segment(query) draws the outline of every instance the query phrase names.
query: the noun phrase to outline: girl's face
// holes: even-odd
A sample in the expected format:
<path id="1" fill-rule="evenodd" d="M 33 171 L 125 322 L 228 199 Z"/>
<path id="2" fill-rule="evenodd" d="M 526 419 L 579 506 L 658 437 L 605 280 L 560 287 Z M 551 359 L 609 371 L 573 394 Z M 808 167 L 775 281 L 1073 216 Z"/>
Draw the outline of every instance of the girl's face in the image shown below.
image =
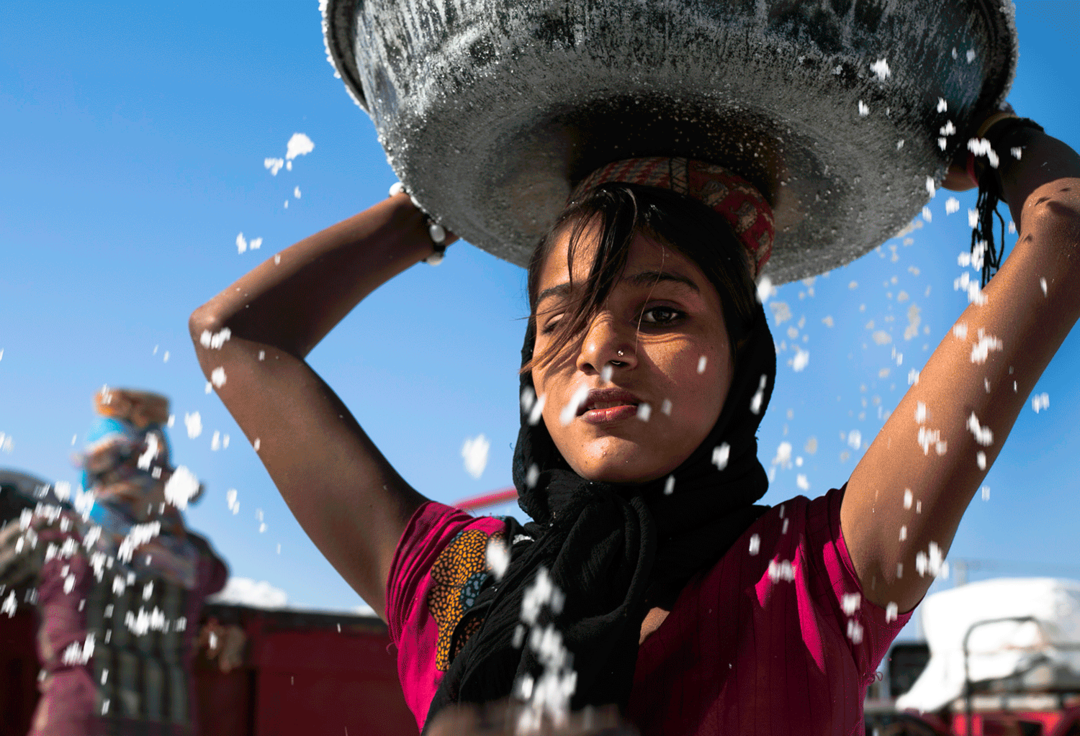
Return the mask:
<path id="1" fill-rule="evenodd" d="M 660 478 L 677 468 L 701 444 L 717 421 L 732 380 L 733 362 L 719 294 L 697 265 L 676 250 L 640 233 L 632 242 L 624 272 L 598 313 L 586 327 L 579 348 L 569 345 L 555 358 L 531 371 L 537 396 L 544 397 L 543 420 L 556 446 L 574 471 L 588 480 L 611 482 L 643 482 Z M 567 268 L 568 231 L 560 235 L 540 270 L 534 355 L 539 361 L 550 347 L 553 331 L 569 301 L 570 275 Z M 573 273 L 575 290 L 585 281 L 597 244 L 597 231 L 585 229 L 577 246 Z"/>

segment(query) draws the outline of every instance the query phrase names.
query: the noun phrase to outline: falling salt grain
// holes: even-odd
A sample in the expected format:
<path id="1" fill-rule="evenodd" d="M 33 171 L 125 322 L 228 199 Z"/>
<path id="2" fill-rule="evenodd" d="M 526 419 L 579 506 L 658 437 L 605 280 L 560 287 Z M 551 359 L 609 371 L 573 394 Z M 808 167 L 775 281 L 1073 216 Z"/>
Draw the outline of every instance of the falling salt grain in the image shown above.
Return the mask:
<path id="1" fill-rule="evenodd" d="M 229 509 L 234 515 L 238 512 L 239 506 L 237 499 L 238 492 L 235 488 L 228 490 L 226 494 L 227 505 Z"/>
<path id="2" fill-rule="evenodd" d="M 560 420 L 563 426 L 569 425 L 578 414 L 579 409 L 584 405 L 587 400 L 589 391 L 588 387 L 583 385 L 576 390 L 569 401 L 560 413 Z"/>
<path id="3" fill-rule="evenodd" d="M 211 446 L 211 451 L 216 451 L 220 449 L 220 432 L 215 430 L 215 431 L 212 437 Z"/>
<path id="4" fill-rule="evenodd" d="M 540 472 L 538 467 L 535 463 L 530 465 L 526 475 L 526 485 L 530 488 L 534 487 L 538 481 Z"/>
<path id="5" fill-rule="evenodd" d="M 1048 292 L 1048 286 L 1047 282 L 1045 278 L 1040 278 L 1040 287 L 1043 293 L 1044 297 L 1046 297 Z"/>
<path id="6" fill-rule="evenodd" d="M 528 423 L 530 426 L 534 426 L 539 423 L 542 417 L 542 413 L 546 402 L 546 395 L 541 395 L 536 400 L 533 405 L 528 417 Z"/>
<path id="7" fill-rule="evenodd" d="M 796 484 L 799 489 L 805 491 L 809 490 L 809 483 L 806 474 L 798 474 L 796 480 Z"/>
<path id="8" fill-rule="evenodd" d="M 249 247 L 252 250 L 256 250 L 260 248 L 263 241 L 261 237 L 250 240 Z"/>
<path id="9" fill-rule="evenodd" d="M 664 414 L 670 416 L 673 408 L 672 402 L 668 399 L 663 399 L 660 410 Z"/>
<path id="10" fill-rule="evenodd" d="M 637 406 L 637 418 L 643 421 L 649 421 L 652 409 L 648 403 L 643 402 Z"/>
<path id="11" fill-rule="evenodd" d="M 707 357 L 703 355 L 699 358 L 697 366 L 697 373 L 702 375 L 705 371 L 707 363 Z"/>
<path id="12" fill-rule="evenodd" d="M 922 402 L 917 402 L 915 414 L 915 421 L 919 424 L 923 424 L 927 421 L 929 414 L 926 405 Z"/>
<path id="13" fill-rule="evenodd" d="M 665 482 L 664 493 L 666 495 L 671 495 L 673 492 L 675 484 L 675 479 L 674 475 L 669 475 Z"/>
<path id="14" fill-rule="evenodd" d="M 609 363 L 604 366 L 601 371 L 601 382 L 608 383 L 612 381 L 613 371 L 613 366 Z"/>
<path id="15" fill-rule="evenodd" d="M 858 113 L 860 117 L 864 117 L 869 115 L 870 111 L 869 107 L 860 99 L 858 102 Z"/>
<path id="16" fill-rule="evenodd" d="M 1011 234 L 1016 234 L 1017 231 L 1015 222 L 1011 220 L 1010 221 L 1008 225 L 1008 232 Z"/>
<path id="17" fill-rule="evenodd" d="M 883 58 L 876 61 L 872 64 L 870 66 L 871 71 L 878 76 L 879 80 L 883 81 L 891 75 L 890 69 L 886 59 Z"/>
<path id="18" fill-rule="evenodd" d="M 792 365 L 794 372 L 800 372 L 805 369 L 809 361 L 809 352 L 797 347 L 796 350 L 796 354 L 792 361 Z"/>
<path id="19" fill-rule="evenodd" d="M 775 583 L 781 581 L 794 581 L 795 576 L 793 566 L 791 560 L 781 560 L 779 563 L 775 560 L 771 560 L 767 572 L 771 582 Z"/>
<path id="20" fill-rule="evenodd" d="M 486 560 L 495 577 L 496 581 L 501 581 L 508 567 L 510 560 L 509 548 L 499 538 L 490 538 L 486 548 Z"/>
<path id="21" fill-rule="evenodd" d="M 932 213 L 928 206 L 923 206 L 921 214 L 924 220 L 928 223 L 932 223 Z"/>
<path id="22" fill-rule="evenodd" d="M 490 443 L 483 433 L 474 438 L 466 438 L 461 451 L 466 471 L 475 479 L 479 479 L 487 465 Z"/>
<path id="23" fill-rule="evenodd" d="M 1035 412 L 1038 413 L 1043 410 L 1049 408 L 1049 394 L 1044 392 L 1033 397 L 1032 402 L 1032 407 Z"/>
<path id="24" fill-rule="evenodd" d="M 767 276 L 763 276 L 759 281 L 757 285 L 757 298 L 759 302 L 763 304 L 772 296 L 776 294 L 776 289 L 773 287 L 771 279 Z"/>
<path id="25" fill-rule="evenodd" d="M 200 485 L 196 476 L 185 466 L 178 466 L 167 482 L 164 489 L 165 500 L 180 510 L 185 510 L 191 498 L 197 495 Z"/>
<path id="26" fill-rule="evenodd" d="M 899 537 L 899 541 L 904 542 L 907 537 L 907 528 L 905 524 L 900 527 Z"/>
<path id="27" fill-rule="evenodd" d="M 976 57 L 976 53 L 974 49 L 969 49 L 966 53 L 966 59 L 969 64 L 974 61 Z"/>
<path id="28" fill-rule="evenodd" d="M 764 374 L 760 377 L 759 386 L 751 401 L 750 406 L 751 412 L 756 415 L 759 414 L 764 400 L 764 393 L 767 381 L 767 375 Z"/>
<path id="29" fill-rule="evenodd" d="M 185 413 L 184 421 L 187 429 L 188 437 L 192 439 L 196 438 L 202 433 L 202 426 L 200 413 L 197 411 L 193 413 Z"/>
<path id="30" fill-rule="evenodd" d="M 889 602 L 886 607 L 886 624 L 890 623 L 898 619 L 898 605 L 894 602 Z"/>
<path id="31" fill-rule="evenodd" d="M 259 451 L 261 444 L 261 440 L 260 438 L 256 438 L 253 443 L 253 448 L 255 452 L 259 452 Z"/>
<path id="32" fill-rule="evenodd" d="M 981 493 L 981 497 L 983 501 L 988 501 L 990 497 L 990 488 L 985 485 L 980 488 Z"/>
<path id="33" fill-rule="evenodd" d="M 987 466 L 987 460 L 985 452 L 979 451 L 976 457 L 977 465 L 980 470 L 985 470 Z"/>
<path id="34" fill-rule="evenodd" d="M 170 352 L 169 351 L 165 351 L 163 355 L 163 362 L 168 362 L 170 356 Z"/>
<path id="35" fill-rule="evenodd" d="M 949 197 L 946 201 L 945 206 L 945 210 L 947 215 L 953 214 L 959 211 L 960 207 L 960 203 L 958 199 L 954 197 Z"/>
<path id="36" fill-rule="evenodd" d="M 726 442 L 714 448 L 712 455 L 712 463 L 716 465 L 719 470 L 724 470 L 727 466 L 730 454 L 730 445 Z"/>
<path id="37" fill-rule="evenodd" d="M 931 177 L 927 177 L 925 183 L 926 189 L 931 198 L 935 196 L 936 190 L 935 180 Z"/>
<path id="38" fill-rule="evenodd" d="M 896 144 L 896 148 L 898 151 L 902 149 L 903 148 L 905 144 L 905 140 L 903 139 L 899 139 Z"/>
<path id="39" fill-rule="evenodd" d="M 293 193 L 295 198 L 300 200 L 301 196 L 301 191 L 299 187 L 300 186 L 296 186 Z"/>
<path id="40" fill-rule="evenodd" d="M 248 244 L 242 232 L 240 232 L 236 238 L 235 242 L 237 248 L 238 254 L 242 254 L 248 250 Z"/>
<path id="41" fill-rule="evenodd" d="M 749 543 L 749 553 L 751 556 L 755 556 L 759 553 L 760 549 L 760 536 L 756 533 L 751 536 Z"/>
<path id="42" fill-rule="evenodd" d="M 909 489 L 905 489 L 904 494 L 903 505 L 905 509 L 910 509 L 912 505 L 913 499 L 913 492 Z"/>
<path id="43" fill-rule="evenodd" d="M 853 616 L 860 607 L 861 605 L 862 596 L 858 593 L 844 593 L 841 602 L 843 613 L 848 616 Z"/>
<path id="44" fill-rule="evenodd" d="M 216 388 L 222 387 L 226 382 L 226 375 L 223 367 L 218 367 L 213 370 L 211 376 L 211 381 Z"/>

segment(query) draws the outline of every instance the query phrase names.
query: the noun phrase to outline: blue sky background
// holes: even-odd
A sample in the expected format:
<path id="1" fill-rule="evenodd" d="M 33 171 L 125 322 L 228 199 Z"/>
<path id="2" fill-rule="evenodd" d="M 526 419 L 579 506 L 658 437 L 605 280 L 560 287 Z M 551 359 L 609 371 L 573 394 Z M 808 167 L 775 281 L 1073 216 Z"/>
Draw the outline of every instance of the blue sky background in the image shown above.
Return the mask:
<path id="1" fill-rule="evenodd" d="M 23 469 L 52 481 L 78 482 L 70 460 L 92 421 L 91 395 L 104 384 L 150 389 L 170 395 L 177 421 L 171 432 L 175 458 L 207 482 L 207 495 L 187 517 L 227 558 L 234 574 L 282 588 L 295 605 L 347 610 L 361 604 L 296 525 L 253 451 L 216 397 L 207 393 L 186 332 L 190 311 L 264 258 L 382 198 L 394 180 L 367 116 L 353 104 L 325 58 L 317 2 L 172 3 L 97 2 L 5 3 L 0 10 L 0 428 L 0 467 Z M 311 362 L 337 391 L 404 477 L 425 494 L 444 503 L 507 486 L 517 422 L 517 363 L 526 307 L 524 271 L 460 243 L 438 269 L 420 265 L 374 294 L 313 352 Z M 776 503 L 797 494 L 818 495 L 842 483 L 907 387 L 908 370 L 920 368 L 967 302 L 951 285 L 961 271 L 956 256 L 969 246 L 966 210 L 974 205 L 974 194 L 959 195 L 960 213 L 946 216 L 944 192 L 929 204 L 934 220 L 832 274 L 782 287 L 772 301 L 787 304 L 792 318 L 772 326 L 781 347 L 778 387 L 760 433 L 761 459 L 776 474 L 765 502 Z M 949 559 L 970 561 L 972 580 L 1001 575 L 1080 575 L 1080 435 L 1078 431 L 1080 342 L 1073 333 L 1035 390 L 1049 395 L 1049 409 L 1024 411 L 987 481 L 989 501 L 976 497 L 956 539 Z M 1080 35 L 1080 0 L 1021 0 L 1016 4 L 1021 56 L 1010 102 L 1063 140 L 1080 146 L 1075 41 Z M 288 139 L 297 131 L 311 137 L 315 149 L 273 177 L 262 162 L 284 156 Z M 465 471 L 462 443 L 482 433 L 491 443 L 487 466 L 478 480 Z M 182 418 L 199 412 L 203 433 L 189 439 Z M 782 441 L 792 445 L 791 467 L 771 464 Z M 260 249 L 238 254 L 239 235 L 263 239 Z M 810 354 L 805 370 L 793 371 L 794 342 Z M 918 336 L 905 340 L 912 304 L 919 309 Z M 228 448 L 212 449 L 213 433 L 230 437 Z M 228 490 L 237 489 L 238 513 L 228 509 Z"/>

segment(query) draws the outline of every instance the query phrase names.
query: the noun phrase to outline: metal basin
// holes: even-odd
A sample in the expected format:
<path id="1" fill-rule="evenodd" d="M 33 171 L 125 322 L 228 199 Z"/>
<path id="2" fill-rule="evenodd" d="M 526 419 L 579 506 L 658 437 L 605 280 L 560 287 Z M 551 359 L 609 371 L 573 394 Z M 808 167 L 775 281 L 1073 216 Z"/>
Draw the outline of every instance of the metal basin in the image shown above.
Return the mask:
<path id="1" fill-rule="evenodd" d="M 423 207 L 467 241 L 521 266 L 561 209 L 574 183 L 605 162 L 634 156 L 679 155 L 723 164 L 755 183 L 774 205 L 778 235 L 766 272 L 776 284 L 807 277 L 849 262 L 888 239 L 920 212 L 930 197 L 928 181 L 939 182 L 953 153 L 965 145 L 975 113 L 1005 99 L 1018 59 L 1012 2 L 998 0 L 526 0 L 328 0 L 323 14 L 328 53 L 353 97 L 370 114 L 392 168 Z"/>

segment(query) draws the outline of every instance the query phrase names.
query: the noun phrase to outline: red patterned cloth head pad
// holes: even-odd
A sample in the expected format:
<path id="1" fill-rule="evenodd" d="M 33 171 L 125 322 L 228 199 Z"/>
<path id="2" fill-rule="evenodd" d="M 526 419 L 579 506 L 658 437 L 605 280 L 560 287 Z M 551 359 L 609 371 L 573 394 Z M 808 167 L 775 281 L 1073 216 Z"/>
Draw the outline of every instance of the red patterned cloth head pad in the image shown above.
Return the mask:
<path id="1" fill-rule="evenodd" d="M 615 161 L 593 172 L 576 186 L 570 200 L 575 201 L 602 184 L 615 182 L 650 186 L 670 190 L 697 200 L 721 214 L 731 226 L 747 253 L 753 279 L 757 280 L 771 253 L 775 232 L 772 208 L 761 193 L 749 182 L 721 166 L 685 158 L 669 157 L 648 157 Z"/>

